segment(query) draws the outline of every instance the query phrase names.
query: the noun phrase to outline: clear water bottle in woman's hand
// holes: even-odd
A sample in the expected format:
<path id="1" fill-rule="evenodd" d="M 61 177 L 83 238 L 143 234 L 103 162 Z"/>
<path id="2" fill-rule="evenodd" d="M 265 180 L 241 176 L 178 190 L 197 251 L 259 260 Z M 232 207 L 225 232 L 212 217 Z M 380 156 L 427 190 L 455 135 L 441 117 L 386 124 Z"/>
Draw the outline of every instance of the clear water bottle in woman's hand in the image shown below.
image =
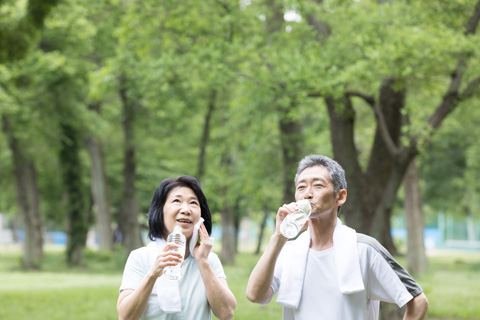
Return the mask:
<path id="1" fill-rule="evenodd" d="M 294 212 L 288 214 L 282 222 L 280 226 L 280 231 L 284 237 L 289 239 L 293 238 L 297 236 L 303 226 L 311 213 L 311 207 L 309 199 L 305 199 L 297 202 L 298 206 L 298 210 Z"/>
<path id="2" fill-rule="evenodd" d="M 179 226 L 175 226 L 173 232 L 168 236 L 167 241 L 167 245 L 170 243 L 174 243 L 178 245 L 178 248 L 170 248 L 170 251 L 174 251 L 178 253 L 182 256 L 182 262 L 174 266 L 168 266 L 164 268 L 163 275 L 167 278 L 173 280 L 179 280 L 182 276 L 182 270 L 181 268 L 185 252 L 186 239 L 182 232 L 182 228 Z"/>

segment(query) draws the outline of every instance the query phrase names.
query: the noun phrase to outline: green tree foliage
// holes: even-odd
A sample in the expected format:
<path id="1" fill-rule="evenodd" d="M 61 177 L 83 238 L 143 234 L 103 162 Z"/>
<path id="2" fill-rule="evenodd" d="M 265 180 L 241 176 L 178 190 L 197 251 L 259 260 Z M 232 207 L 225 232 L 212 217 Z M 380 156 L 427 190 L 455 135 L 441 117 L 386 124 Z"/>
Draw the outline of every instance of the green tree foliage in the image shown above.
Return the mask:
<path id="1" fill-rule="evenodd" d="M 436 215 L 440 211 L 460 217 L 469 214 L 479 216 L 479 185 L 478 181 L 479 169 L 479 159 L 478 134 L 477 136 L 479 115 L 478 99 L 474 99 L 456 111 L 455 117 L 448 119 L 421 156 L 424 199 L 435 216 L 429 218 L 435 221 Z"/>
<path id="2" fill-rule="evenodd" d="M 22 1 L 8 0 L 0 2 L 0 63 L 10 62 L 24 58 L 35 44 L 40 30 L 44 27 L 44 22 L 50 11 L 58 4 L 59 0 L 36 0 Z"/>
<path id="3" fill-rule="evenodd" d="M 411 156 L 419 152 L 436 153 L 436 147 L 450 153 L 454 147 L 459 151 L 448 159 L 459 158 L 448 184 L 455 183 L 455 194 L 461 195 L 461 180 L 473 186 L 464 205 L 473 208 L 478 201 L 478 150 L 467 136 L 478 136 L 477 129 L 451 125 L 464 115 L 464 108 L 474 115 L 478 91 L 478 34 L 468 31 L 478 2 L 473 0 L 432 2 L 427 0 L 409 1 L 338 0 L 322 1 L 239 1 L 235 0 L 199 1 L 159 1 L 77 0 L 58 3 L 43 22 L 43 31 L 17 33 L 28 16 L 28 7 L 12 0 L 0 3 L 1 43 L 14 34 L 32 49 L 24 51 L 2 45 L 0 53 L 0 76 L 0 113 L 13 118 L 15 133 L 32 142 L 24 147 L 38 167 L 42 211 L 50 228 L 62 228 L 68 212 L 60 200 L 66 188 L 58 169 L 65 162 L 58 159 L 63 143 L 73 142 L 65 135 L 71 128 L 79 141 L 91 136 L 103 144 L 111 210 L 115 218 L 120 214 L 125 190 L 123 112 L 120 91 L 135 105 L 132 140 L 128 142 L 135 154 L 134 191 L 139 212 L 138 221 L 144 224 L 154 190 L 164 178 L 184 174 L 199 175 L 218 224 L 227 211 L 233 216 L 225 230 L 238 227 L 240 219 L 248 214 L 261 222 L 263 210 L 272 215 L 292 194 L 295 162 L 311 152 L 337 157 L 339 150 L 346 152 L 341 161 L 351 175 L 366 177 L 368 170 L 387 164 L 394 166 L 396 157 L 377 158 L 371 154 L 377 144 L 387 148 L 378 119 L 381 115 L 376 108 L 396 105 L 387 97 L 399 98 L 396 122 L 390 127 L 396 147 L 407 149 L 415 142 Z M 87 187 L 90 182 L 88 155 L 80 142 L 75 152 L 84 205 L 81 231 L 89 225 Z M 462 103 L 450 116 L 445 129 L 453 134 L 443 139 L 430 136 L 442 121 L 432 124 L 432 113 L 445 100 Z M 446 205 L 446 192 L 433 193 L 435 179 L 425 179 L 427 201 L 439 208 Z M 0 194 L 0 211 L 15 211 L 14 190 Z M 425 156 L 423 174 L 440 178 L 437 169 L 443 167 Z M 384 190 L 368 178 L 356 189 L 361 191 Z M 10 165 L 1 163 L 2 187 L 13 181 L 2 177 L 11 170 Z M 373 200 L 365 207 L 372 208 L 382 196 L 366 194 L 359 198 Z M 351 139 L 346 143 L 331 142 L 330 137 Z M 0 160 L 12 156 L 2 147 Z M 294 132 L 299 138 L 285 148 Z M 346 122 L 352 131 L 339 131 Z M 372 221 L 359 216 L 356 221 Z M 38 22 L 27 22 L 38 29 Z M 7 145 L 3 134 L 0 145 Z M 88 107 L 98 106 L 98 112 Z"/>

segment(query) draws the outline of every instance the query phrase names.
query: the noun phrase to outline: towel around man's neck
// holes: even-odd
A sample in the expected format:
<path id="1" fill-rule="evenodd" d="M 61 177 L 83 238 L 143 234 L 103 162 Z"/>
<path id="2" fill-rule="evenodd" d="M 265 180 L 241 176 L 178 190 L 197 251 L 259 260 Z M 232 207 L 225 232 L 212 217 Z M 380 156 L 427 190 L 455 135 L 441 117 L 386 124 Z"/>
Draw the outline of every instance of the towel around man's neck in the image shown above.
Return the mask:
<path id="1" fill-rule="evenodd" d="M 298 238 L 285 246 L 281 254 L 285 256 L 281 260 L 283 270 L 281 274 L 280 286 L 276 302 L 280 305 L 294 309 L 298 308 L 301 296 L 311 238 L 308 230 Z M 362 277 L 358 252 L 356 230 L 343 225 L 338 217 L 333 236 L 335 261 L 337 272 L 339 288 L 342 293 L 347 294 L 351 294 L 365 290 Z"/>

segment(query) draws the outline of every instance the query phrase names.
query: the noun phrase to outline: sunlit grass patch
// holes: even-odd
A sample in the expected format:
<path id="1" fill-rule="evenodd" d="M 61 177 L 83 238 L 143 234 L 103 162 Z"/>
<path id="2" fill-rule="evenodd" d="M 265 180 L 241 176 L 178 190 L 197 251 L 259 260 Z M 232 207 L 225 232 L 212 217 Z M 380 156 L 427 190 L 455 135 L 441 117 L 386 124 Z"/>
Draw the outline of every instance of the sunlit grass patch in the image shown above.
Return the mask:
<path id="1" fill-rule="evenodd" d="M 103 254 L 95 252 L 86 252 L 84 267 L 71 269 L 66 266 L 64 252 L 56 250 L 46 250 L 44 267 L 37 271 L 22 271 L 19 267 L 21 254 L 18 250 L 9 252 L 0 252 L 0 320 L 52 320 L 61 319 L 78 320 L 117 319 L 116 306 L 125 257 L 123 253 Z M 480 253 L 449 252 L 449 253 L 429 256 L 429 270 L 422 276 L 415 278 L 424 289 L 429 300 L 430 306 L 426 319 L 480 319 L 480 278 L 478 274 L 480 263 Z M 281 319 L 281 307 L 277 305 L 274 300 L 267 306 L 263 306 L 249 302 L 245 295 L 247 282 L 251 271 L 260 257 L 250 253 L 241 253 L 236 256 L 236 264 L 224 266 L 229 285 L 238 302 L 233 320 L 256 320 Z M 400 257 L 399 261 L 405 266 L 405 257 Z"/>

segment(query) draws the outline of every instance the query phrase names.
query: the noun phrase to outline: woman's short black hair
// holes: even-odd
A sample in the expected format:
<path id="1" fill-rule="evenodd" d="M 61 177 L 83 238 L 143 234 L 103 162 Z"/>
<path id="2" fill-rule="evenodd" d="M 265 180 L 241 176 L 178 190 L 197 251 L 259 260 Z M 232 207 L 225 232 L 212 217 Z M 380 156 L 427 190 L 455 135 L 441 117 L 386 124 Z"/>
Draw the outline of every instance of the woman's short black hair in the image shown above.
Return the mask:
<path id="1" fill-rule="evenodd" d="M 164 224 L 163 213 L 163 209 L 169 192 L 176 187 L 186 187 L 191 189 L 197 197 L 201 208 L 201 216 L 204 220 L 204 224 L 210 236 L 211 233 L 212 225 L 211 215 L 206 198 L 201 188 L 198 180 L 191 176 L 185 175 L 175 179 L 169 178 L 163 180 L 157 188 L 154 194 L 148 214 L 149 229 L 148 238 L 153 241 L 156 238 L 165 238 L 168 234 Z"/>

